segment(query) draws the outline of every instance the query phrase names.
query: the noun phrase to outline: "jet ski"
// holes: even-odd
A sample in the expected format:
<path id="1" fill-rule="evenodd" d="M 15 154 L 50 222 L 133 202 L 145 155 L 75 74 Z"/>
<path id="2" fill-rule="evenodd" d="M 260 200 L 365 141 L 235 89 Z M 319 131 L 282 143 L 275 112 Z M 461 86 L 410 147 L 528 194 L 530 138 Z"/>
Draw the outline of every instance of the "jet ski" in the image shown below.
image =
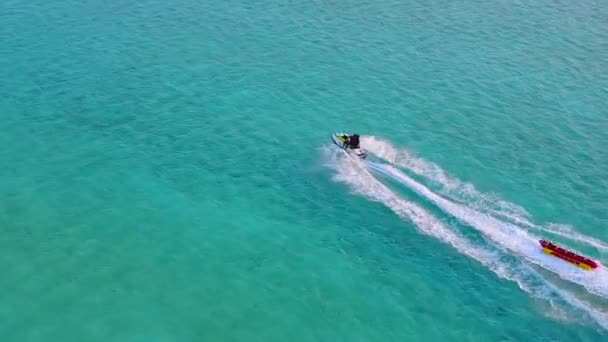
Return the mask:
<path id="1" fill-rule="evenodd" d="M 335 133 L 331 136 L 333 143 L 343 150 L 349 154 L 353 154 L 362 159 L 366 159 L 367 155 L 360 147 L 356 148 L 350 147 L 347 143 L 349 135 L 345 133 L 339 132 L 341 133 Z"/>

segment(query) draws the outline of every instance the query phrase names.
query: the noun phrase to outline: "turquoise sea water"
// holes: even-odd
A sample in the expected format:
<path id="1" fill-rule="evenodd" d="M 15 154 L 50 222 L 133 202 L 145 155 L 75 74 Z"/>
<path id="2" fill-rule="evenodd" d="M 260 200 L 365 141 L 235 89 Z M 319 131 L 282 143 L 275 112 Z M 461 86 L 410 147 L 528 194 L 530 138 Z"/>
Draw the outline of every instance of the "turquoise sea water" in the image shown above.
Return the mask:
<path id="1" fill-rule="evenodd" d="M 598 341 L 608 339 L 608 271 L 584 272 L 539 253 L 536 238 L 549 238 L 608 264 L 608 111 L 608 3 L 602 1 L 535 0 L 531 1 L 256 1 L 76 1 L 6 0 L 0 3 L 0 196 L 0 334 L 4 341 Z M 329 135 L 336 131 L 358 132 L 371 159 L 365 163 L 353 162 L 331 146 Z"/>

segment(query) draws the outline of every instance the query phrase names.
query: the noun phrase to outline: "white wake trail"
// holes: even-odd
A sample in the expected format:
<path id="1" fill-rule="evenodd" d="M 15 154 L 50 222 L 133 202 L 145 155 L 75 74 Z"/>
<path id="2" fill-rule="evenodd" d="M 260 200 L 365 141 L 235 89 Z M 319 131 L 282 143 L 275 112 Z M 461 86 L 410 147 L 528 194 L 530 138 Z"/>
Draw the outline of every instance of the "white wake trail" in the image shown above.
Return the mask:
<path id="1" fill-rule="evenodd" d="M 521 227 L 541 231 L 560 236 L 564 238 L 591 246 L 603 252 L 608 252 L 608 243 L 580 233 L 567 226 L 555 224 L 550 224 L 546 226 L 538 225 L 531 222 L 530 214 L 522 207 L 504 200 L 494 194 L 485 194 L 480 192 L 471 184 L 463 182 L 454 177 L 447 174 L 442 168 L 435 164 L 418 157 L 413 153 L 406 150 L 397 149 L 388 141 L 372 136 L 361 137 L 361 143 L 367 152 L 395 166 L 403 168 L 440 186 L 438 193 L 457 202 L 462 202 L 477 211 L 490 214 L 503 220 L 507 220 Z"/>
<path id="2" fill-rule="evenodd" d="M 433 192 L 426 187 L 392 166 L 370 163 L 371 168 L 390 177 L 406 186 L 433 203 L 443 211 L 458 219 L 465 224 L 478 230 L 500 246 L 504 247 L 534 263 L 557 274 L 564 279 L 578 284 L 595 294 L 608 299 L 608 274 L 603 267 L 592 272 L 583 270 L 544 253 L 538 243 L 539 238 L 532 235 L 515 225 L 501 221 L 491 216 L 453 202 Z"/>
<path id="3" fill-rule="evenodd" d="M 520 288 L 534 297 L 546 300 L 558 310 L 563 311 L 554 305 L 556 298 L 586 313 L 602 326 L 608 330 L 608 315 L 571 295 L 550 284 L 537 272 L 525 264 L 512 265 L 502 260 L 499 252 L 476 245 L 462 236 L 456 231 L 447 226 L 428 211 L 414 203 L 404 200 L 375 178 L 366 168 L 374 163 L 364 163 L 347 158 L 341 153 L 329 149 L 325 151 L 329 161 L 328 166 L 335 170 L 334 180 L 347 184 L 355 192 L 373 201 L 382 203 L 403 219 L 412 222 L 417 230 L 450 245 L 463 254 L 476 260 L 485 266 L 501 278 L 515 282 Z"/>
<path id="4" fill-rule="evenodd" d="M 530 217 L 525 209 L 512 203 L 503 200 L 493 194 L 485 194 L 478 191 L 472 184 L 461 181 L 445 172 L 442 168 L 435 164 L 420 158 L 410 151 L 397 149 L 389 142 L 373 136 L 366 136 L 361 138 L 361 144 L 367 152 L 393 165 L 405 168 L 412 172 L 429 180 L 441 186 L 441 193 L 449 196 L 461 201 L 466 201 L 470 205 L 479 209 L 486 208 L 493 209 L 519 217 L 524 218 Z"/>

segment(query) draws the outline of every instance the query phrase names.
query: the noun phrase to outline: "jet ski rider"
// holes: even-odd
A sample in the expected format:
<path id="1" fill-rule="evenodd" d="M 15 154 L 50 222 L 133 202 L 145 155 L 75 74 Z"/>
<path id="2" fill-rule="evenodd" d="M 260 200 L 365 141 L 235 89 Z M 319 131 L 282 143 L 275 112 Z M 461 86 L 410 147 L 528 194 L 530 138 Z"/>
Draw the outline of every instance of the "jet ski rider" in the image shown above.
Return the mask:
<path id="1" fill-rule="evenodd" d="M 355 134 L 351 136 L 348 136 L 347 134 L 346 139 L 346 143 L 345 141 L 346 146 L 352 148 L 350 149 L 355 149 L 360 148 L 359 134 Z"/>

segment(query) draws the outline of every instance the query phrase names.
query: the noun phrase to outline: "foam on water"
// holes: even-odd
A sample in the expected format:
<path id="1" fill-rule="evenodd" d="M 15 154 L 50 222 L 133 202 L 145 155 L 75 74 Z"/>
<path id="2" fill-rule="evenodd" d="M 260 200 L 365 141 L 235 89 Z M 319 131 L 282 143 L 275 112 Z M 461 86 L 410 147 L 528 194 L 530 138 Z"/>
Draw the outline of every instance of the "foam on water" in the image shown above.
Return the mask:
<path id="1" fill-rule="evenodd" d="M 360 139 L 367 152 L 397 167 L 405 168 L 406 170 L 440 185 L 439 194 L 455 202 L 460 202 L 480 212 L 489 214 L 504 221 L 512 223 L 521 227 L 549 233 L 596 248 L 601 251 L 608 252 L 608 243 L 580 233 L 568 226 L 554 223 L 547 224 L 546 226 L 535 224 L 531 221 L 531 215 L 522 207 L 504 200 L 495 194 L 486 194 L 477 190 L 474 185 L 463 182 L 449 174 L 437 165 L 418 157 L 413 153 L 405 149 L 399 149 L 388 141 L 374 136 L 365 136 Z"/>
<path id="2" fill-rule="evenodd" d="M 519 206 L 500 199 L 497 195 L 480 193 L 472 184 L 463 182 L 445 172 L 442 168 L 433 163 L 417 157 L 413 152 L 406 150 L 399 150 L 389 142 L 380 138 L 373 136 L 365 136 L 361 138 L 361 143 L 368 152 L 394 165 L 406 168 L 416 174 L 424 177 L 439 185 L 441 193 L 449 196 L 460 201 L 466 201 L 468 204 L 477 208 L 484 208 L 498 210 L 502 212 L 524 218 L 529 217 L 529 215 L 525 209 Z"/>
<path id="3" fill-rule="evenodd" d="M 483 259 L 491 257 L 488 253 L 470 244 L 451 229 L 447 228 L 444 224 L 422 208 L 413 203 L 406 201 L 402 199 L 380 182 L 378 181 L 366 170 L 364 165 L 354 160 L 346 158 L 340 153 L 336 154 L 334 150 L 327 150 L 326 154 L 329 158 L 328 166 L 332 167 L 336 171 L 335 180 L 348 184 L 355 192 L 375 201 L 383 203 L 401 217 L 412 221 L 419 230 L 424 233 L 437 238 L 451 245 L 460 251 L 470 256 L 475 256 Z"/>
<path id="4" fill-rule="evenodd" d="M 453 202 L 438 195 L 392 166 L 370 163 L 371 168 L 389 176 L 407 186 L 432 202 L 447 213 L 455 217 L 464 223 L 478 230 L 498 244 L 542 267 L 557 273 L 563 279 L 578 283 L 597 295 L 608 298 L 608 273 L 603 267 L 593 272 L 585 271 L 543 253 L 538 243 L 539 237 L 533 235 L 513 224 L 501 221 L 489 215 L 479 212 L 474 209 Z"/>
<path id="5" fill-rule="evenodd" d="M 463 236 L 455 229 L 443 223 L 431 213 L 415 203 L 403 199 L 377 179 L 367 169 L 391 175 L 397 180 L 408 176 L 400 175 L 399 171 L 389 166 L 370 162 L 362 162 L 348 157 L 332 148 L 324 151 L 330 167 L 335 170 L 334 180 L 347 184 L 355 192 L 371 200 L 382 203 L 402 218 L 413 223 L 420 232 L 434 237 L 452 246 L 461 253 L 478 261 L 500 277 L 515 282 L 520 288 L 534 297 L 548 301 L 554 309 L 553 315 L 562 319 L 574 308 L 587 314 L 602 327 L 608 329 L 608 313 L 550 282 L 528 265 L 524 263 L 508 263 L 501 258 L 501 249 L 489 249 L 475 244 Z M 533 240 L 520 231 L 514 234 L 520 236 L 517 241 L 523 245 L 517 251 L 527 256 L 537 263 L 555 271 L 561 272 L 564 277 L 573 279 L 588 286 L 593 290 L 598 286 L 589 286 L 590 281 L 567 275 L 566 267 L 539 252 L 537 247 L 532 246 Z M 445 211 L 476 226 L 485 224 L 463 209 L 448 204 L 429 194 L 430 190 L 426 189 L 425 196 L 440 203 Z M 499 241 L 508 240 L 510 232 L 500 230 L 493 237 Z M 417 190 L 422 190 L 423 186 L 410 179 L 405 183 Z M 600 285 L 599 290 L 593 291 L 603 296 L 608 292 Z M 515 244 L 507 244 L 508 249 L 513 250 Z M 570 310 L 563 309 L 563 303 L 569 306 Z M 575 320 L 574 316 L 569 320 Z"/>

